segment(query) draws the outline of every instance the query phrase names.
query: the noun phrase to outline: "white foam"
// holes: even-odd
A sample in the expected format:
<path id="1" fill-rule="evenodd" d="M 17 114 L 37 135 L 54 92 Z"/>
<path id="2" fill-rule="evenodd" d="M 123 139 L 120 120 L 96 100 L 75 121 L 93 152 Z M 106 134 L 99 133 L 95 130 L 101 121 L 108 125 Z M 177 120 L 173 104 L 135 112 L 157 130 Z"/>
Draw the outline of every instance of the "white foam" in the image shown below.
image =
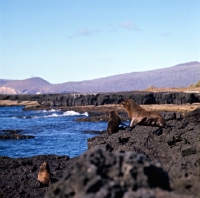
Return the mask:
<path id="1" fill-rule="evenodd" d="M 54 113 L 46 116 L 44 116 L 45 118 L 50 117 L 59 117 L 63 116 L 61 113 L 61 115 Z"/>
<path id="2" fill-rule="evenodd" d="M 49 115 L 53 117 L 57 117 L 61 116 L 61 115 L 54 113 L 51 115 Z"/>
<path id="3" fill-rule="evenodd" d="M 50 112 L 55 112 L 60 110 L 51 109 L 51 110 L 48 111 Z"/>
<path id="4" fill-rule="evenodd" d="M 60 109 L 56 110 L 54 109 L 50 109 L 52 110 L 43 110 L 44 114 L 46 112 L 55 112 L 62 111 Z"/>
<path id="5" fill-rule="evenodd" d="M 66 113 L 65 111 L 63 115 L 66 116 L 77 116 L 81 115 L 88 116 L 88 112 L 82 113 L 82 114 L 78 112 L 72 111 L 66 111 Z"/>
<path id="6" fill-rule="evenodd" d="M 48 115 L 40 116 L 34 116 L 31 118 L 45 118 L 56 117 L 71 116 L 81 116 L 81 115 L 85 116 L 89 116 L 88 112 L 82 113 L 77 112 L 73 111 L 67 111 L 62 114 L 54 113 Z M 55 111 L 51 111 L 53 112 L 57 112 L 56 109 Z"/>
<path id="7" fill-rule="evenodd" d="M 86 113 L 81 114 L 87 116 L 88 117 L 89 116 L 88 112 L 84 112 Z"/>

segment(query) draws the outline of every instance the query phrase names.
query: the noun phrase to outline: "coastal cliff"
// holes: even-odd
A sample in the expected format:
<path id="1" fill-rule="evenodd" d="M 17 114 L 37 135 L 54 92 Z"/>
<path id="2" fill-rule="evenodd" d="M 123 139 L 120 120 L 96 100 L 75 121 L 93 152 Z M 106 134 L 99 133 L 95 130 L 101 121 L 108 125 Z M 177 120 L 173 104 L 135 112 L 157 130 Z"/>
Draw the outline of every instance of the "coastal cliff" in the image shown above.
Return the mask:
<path id="1" fill-rule="evenodd" d="M 139 92 L 133 91 L 135 92 L 127 92 L 105 93 L 100 93 L 80 94 L 82 93 L 76 94 L 58 94 L 24 95 L 0 95 L 0 106 L 6 105 L 6 101 L 16 101 L 16 103 L 12 104 L 8 102 L 7 105 L 27 105 L 22 103 L 24 101 L 34 102 L 36 103 L 29 106 L 36 107 L 54 107 L 77 106 L 96 105 L 115 104 L 119 104 L 123 99 L 127 98 L 131 98 L 138 104 L 173 104 L 200 103 L 200 93 L 172 92 Z"/>

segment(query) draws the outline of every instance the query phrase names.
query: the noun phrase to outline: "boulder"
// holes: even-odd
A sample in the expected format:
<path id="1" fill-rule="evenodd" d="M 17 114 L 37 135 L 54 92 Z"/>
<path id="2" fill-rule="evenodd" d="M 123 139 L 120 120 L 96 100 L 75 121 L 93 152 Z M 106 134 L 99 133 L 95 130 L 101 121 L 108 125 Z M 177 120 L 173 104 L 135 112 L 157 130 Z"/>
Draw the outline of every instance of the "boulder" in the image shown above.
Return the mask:
<path id="1" fill-rule="evenodd" d="M 158 191 L 170 191 L 169 179 L 167 173 L 160 168 L 159 164 L 154 164 L 149 161 L 142 155 L 138 154 L 134 152 L 128 152 L 124 153 L 116 152 L 114 153 L 108 152 L 104 149 L 96 147 L 86 152 L 78 158 L 76 162 L 67 170 L 62 178 L 56 183 L 50 186 L 48 191 L 45 196 L 46 198 L 69 197 L 105 198 L 107 197 L 112 198 L 123 197 L 125 198 L 130 197 L 129 194 L 143 194 L 147 193 L 151 194 L 156 195 L 155 189 L 159 189 Z"/>

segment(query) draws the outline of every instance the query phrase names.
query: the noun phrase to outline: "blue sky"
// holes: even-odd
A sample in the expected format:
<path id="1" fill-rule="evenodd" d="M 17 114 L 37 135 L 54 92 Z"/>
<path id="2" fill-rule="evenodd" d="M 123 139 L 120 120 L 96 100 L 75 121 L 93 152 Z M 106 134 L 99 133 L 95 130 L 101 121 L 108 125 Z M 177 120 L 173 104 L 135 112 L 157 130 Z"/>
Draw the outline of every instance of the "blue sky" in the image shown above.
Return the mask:
<path id="1" fill-rule="evenodd" d="M 41 77 L 52 83 L 59 83 L 71 81 L 79 81 L 138 71 L 144 71 L 167 67 L 182 63 L 193 61 L 200 61 L 200 0 L 81 0 L 6 0 L 0 2 L 0 79 L 24 79 L 32 77 Z"/>

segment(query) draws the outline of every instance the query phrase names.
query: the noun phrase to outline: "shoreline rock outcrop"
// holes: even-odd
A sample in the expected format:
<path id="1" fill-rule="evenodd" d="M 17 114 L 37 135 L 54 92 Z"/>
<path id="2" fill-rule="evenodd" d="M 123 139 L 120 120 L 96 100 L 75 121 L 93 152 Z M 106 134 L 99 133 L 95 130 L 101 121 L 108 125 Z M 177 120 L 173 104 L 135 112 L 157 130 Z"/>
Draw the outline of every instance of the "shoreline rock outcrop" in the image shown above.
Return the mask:
<path id="1" fill-rule="evenodd" d="M 0 139 L 3 140 L 13 139 L 17 140 L 26 139 L 34 138 L 34 136 L 22 134 L 19 133 L 22 131 L 18 130 L 0 130 Z"/>
<path id="2" fill-rule="evenodd" d="M 53 107 L 76 106 L 96 105 L 115 104 L 119 104 L 123 99 L 127 98 L 131 98 L 138 104 L 173 104 L 200 103 L 200 94 L 198 93 L 173 92 L 155 92 L 135 91 L 130 92 L 102 93 L 95 93 L 83 94 L 79 93 L 75 94 L 49 94 L 27 95 L 4 95 L 0 94 L 0 102 L 1 100 L 0 107 L 2 102 L 6 100 L 11 101 L 16 101 L 23 106 L 22 101 L 37 102 L 35 105 L 36 107 L 40 106 L 49 107 Z"/>
<path id="3" fill-rule="evenodd" d="M 120 131 L 110 136 L 104 134 L 104 135 L 94 137 L 88 139 L 88 148 L 93 149 L 98 146 L 112 152 L 123 152 L 134 151 L 138 153 L 144 154 L 149 160 L 155 163 L 159 161 L 163 170 L 167 172 L 169 176 L 172 190 L 177 193 L 197 197 L 200 193 L 200 123 L 197 121 L 190 122 L 187 120 L 188 116 L 183 117 L 179 114 L 172 112 L 164 115 L 167 121 L 167 124 L 174 127 L 168 127 L 163 129 L 161 133 L 157 135 L 153 135 L 153 132 L 159 128 L 147 126 L 136 126 L 131 132 L 127 131 Z"/>

